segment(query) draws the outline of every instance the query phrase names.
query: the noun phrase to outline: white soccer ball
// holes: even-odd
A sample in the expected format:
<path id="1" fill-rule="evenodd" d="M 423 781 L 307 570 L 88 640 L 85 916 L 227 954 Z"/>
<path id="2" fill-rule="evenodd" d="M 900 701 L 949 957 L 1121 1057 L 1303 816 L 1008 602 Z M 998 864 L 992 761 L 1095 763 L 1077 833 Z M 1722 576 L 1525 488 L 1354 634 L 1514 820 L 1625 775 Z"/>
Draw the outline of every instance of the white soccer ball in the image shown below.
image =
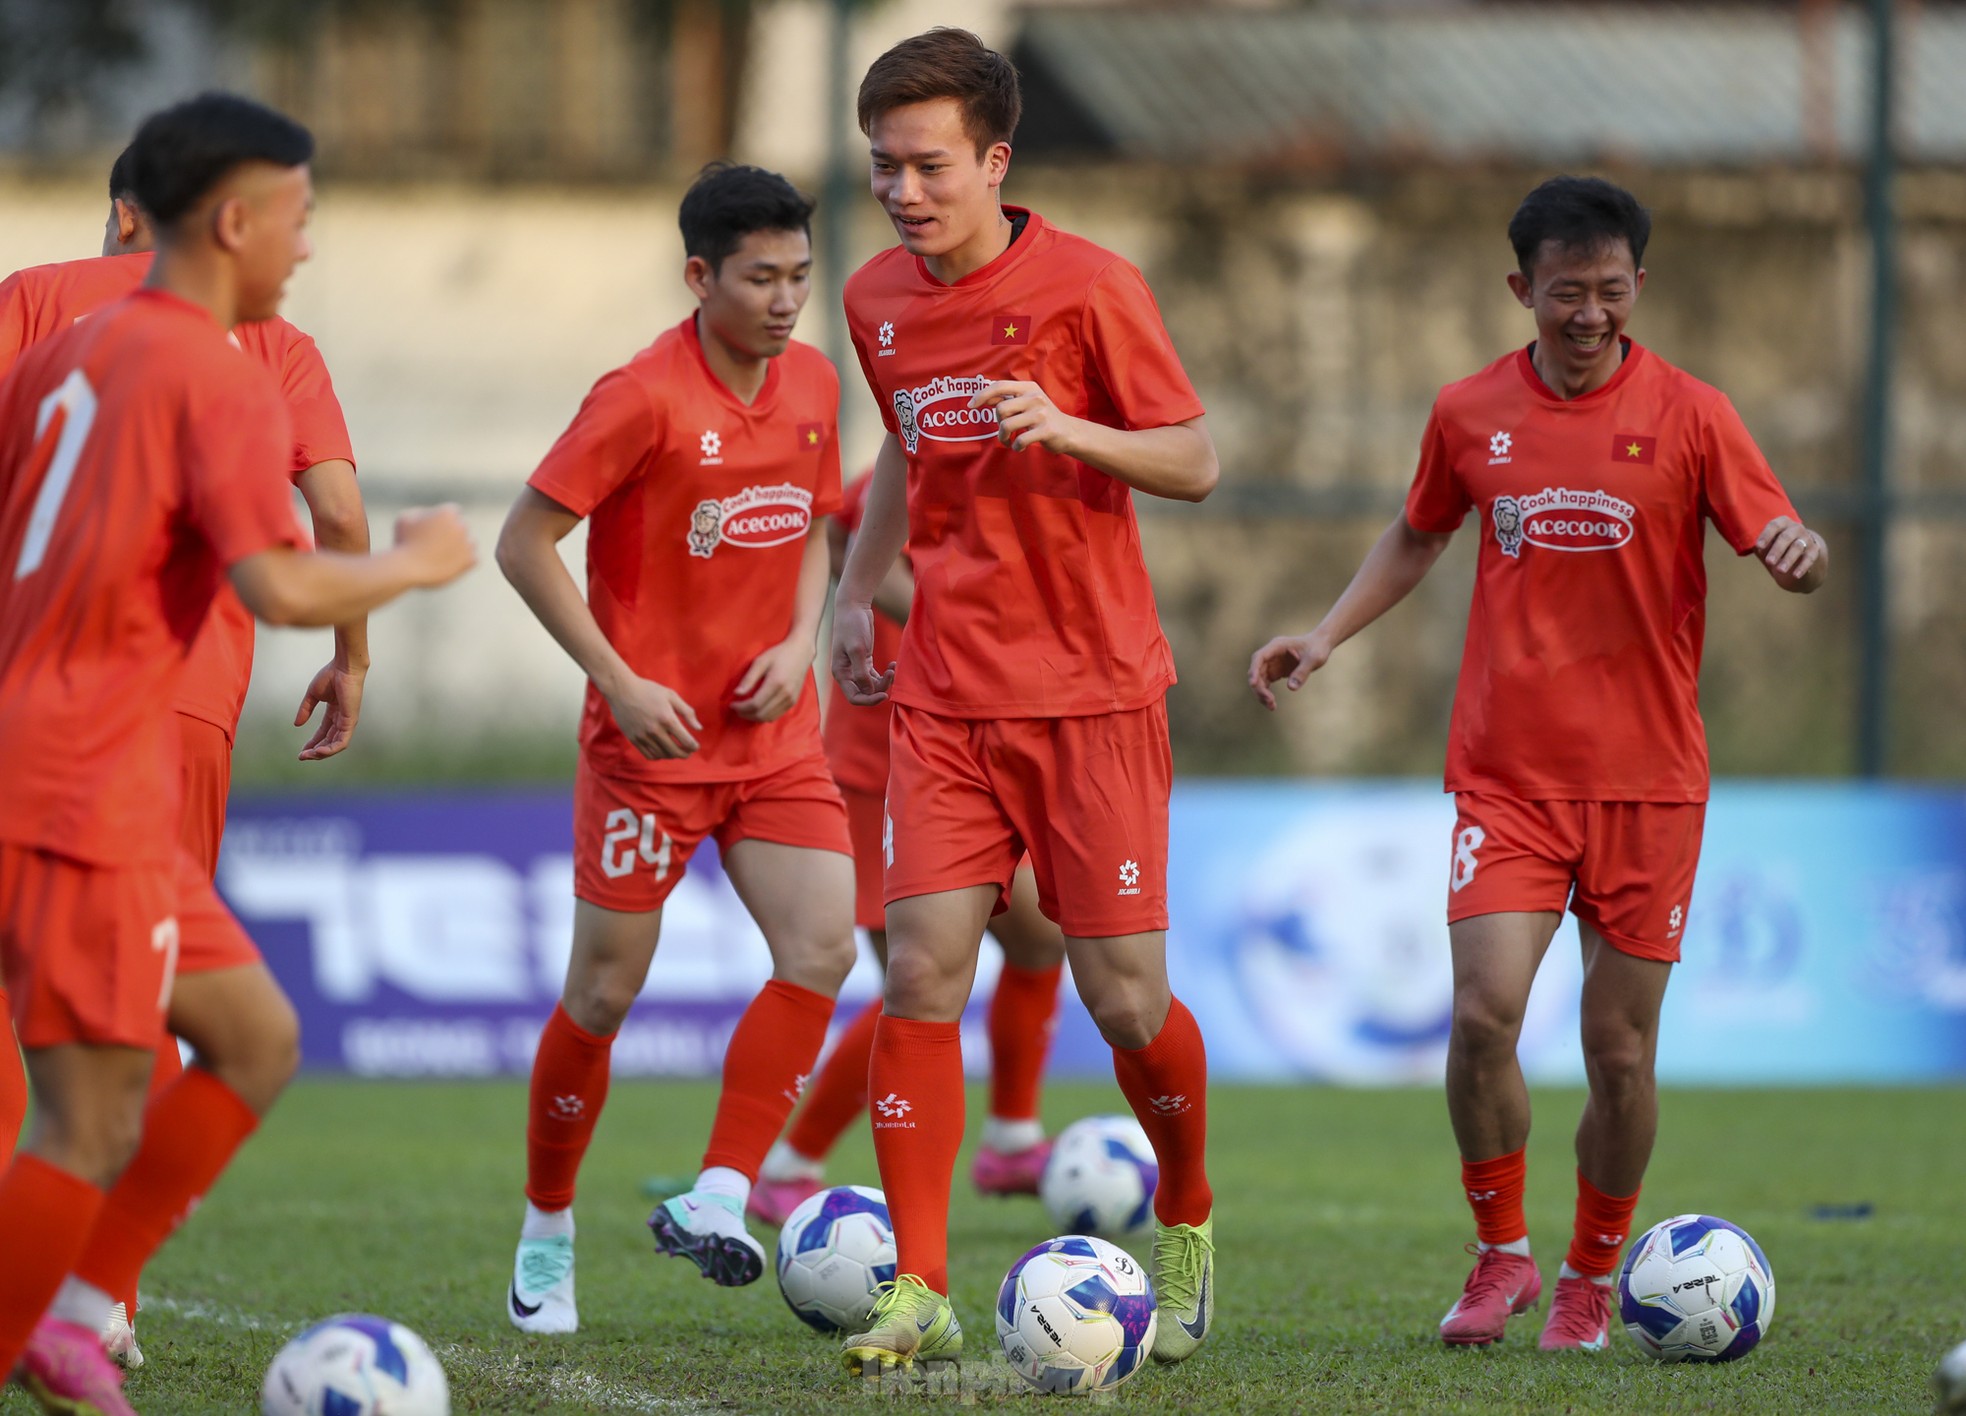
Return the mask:
<path id="1" fill-rule="evenodd" d="M 791 1213 L 782 1229 L 776 1250 L 776 1270 L 781 1293 L 797 1317 L 822 1332 L 839 1332 L 865 1323 L 882 1285 L 895 1279 L 896 1247 L 883 1191 L 870 1187 L 842 1186 L 823 1190 L 807 1198 Z"/>
<path id="2" fill-rule="evenodd" d="M 1958 1413 L 1966 1413 L 1966 1343 L 1962 1343 L 1950 1351 L 1941 1361 L 1933 1374 L 1931 1382 L 1935 1400 L 1934 1411 L 1936 1416 L 1954 1416 Z"/>
<path id="3" fill-rule="evenodd" d="M 1052 1220 L 1062 1231 L 1128 1241 L 1148 1233 L 1152 1218 L 1152 1201 L 1158 1178 L 1158 1161 L 1143 1129 L 1132 1116 L 1105 1115 L 1085 1118 L 1066 1127 L 1057 1137 L 1040 1180 L 1039 1194 Z"/>
<path id="4" fill-rule="evenodd" d="M 447 1416 L 451 1409 L 447 1378 L 440 1363 L 417 1333 L 388 1319 L 364 1314 L 342 1314 L 306 1329 L 279 1351 L 267 1372 L 261 1392 L 262 1416 Z"/>
<path id="5" fill-rule="evenodd" d="M 999 1291 L 996 1328 L 1005 1355 L 1021 1376 L 1043 1392 L 1080 1394 L 1113 1390 L 1139 1370 L 1152 1348 L 1157 1324 L 1157 1302 L 1148 1274 L 1130 1255 L 1098 1237 L 1073 1235 L 1053 1239 L 1028 1251 L 1009 1270 Z"/>
<path id="6" fill-rule="evenodd" d="M 1772 1271 L 1762 1250 L 1746 1232 L 1722 1219 L 1690 1213 L 1661 1221 L 1631 1246 L 1617 1280 L 1622 1321 L 1644 1352 L 1663 1361 L 1719 1362 L 1741 1358 L 1759 1342 L 1773 1318 L 1776 1293 Z"/>

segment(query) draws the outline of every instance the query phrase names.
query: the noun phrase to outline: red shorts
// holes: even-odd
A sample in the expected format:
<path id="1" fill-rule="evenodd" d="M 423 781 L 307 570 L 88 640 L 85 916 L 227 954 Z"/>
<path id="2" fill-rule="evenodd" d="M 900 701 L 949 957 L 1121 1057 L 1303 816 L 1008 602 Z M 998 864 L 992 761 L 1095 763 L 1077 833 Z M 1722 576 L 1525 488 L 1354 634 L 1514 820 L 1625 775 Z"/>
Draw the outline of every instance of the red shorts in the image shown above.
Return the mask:
<path id="1" fill-rule="evenodd" d="M 961 719 L 896 705 L 892 727 L 884 901 L 983 885 L 998 886 L 1002 911 L 1022 853 L 1028 849 L 1043 912 L 1070 937 L 1101 938 L 1167 929 L 1165 881 L 1172 769 L 1164 701 L 1130 712 L 1063 718 Z"/>
<path id="2" fill-rule="evenodd" d="M 180 827 L 182 843 L 208 879 L 214 878 L 226 819 L 233 743 L 223 728 L 202 719 L 181 713 L 176 716 L 182 739 L 182 804 Z"/>
<path id="3" fill-rule="evenodd" d="M 855 871 L 855 924 L 862 929 L 885 930 L 884 885 L 884 843 L 885 800 L 884 795 L 842 787 L 841 792 L 846 807 Z"/>
<path id="4" fill-rule="evenodd" d="M 745 838 L 852 855 L 846 808 L 823 755 L 813 754 L 759 777 L 734 782 L 660 783 L 601 775 L 580 761 L 574 789 L 575 897 L 609 910 L 642 913 L 658 910 L 680 881 L 690 856 L 706 836 L 713 836 L 723 853 Z"/>
<path id="5" fill-rule="evenodd" d="M 1459 793 L 1450 867 L 1449 922 L 1496 912 L 1562 912 L 1566 907 L 1620 951 L 1643 958 L 1677 963 L 1694 884 L 1705 816 L 1704 803 L 1533 801 L 1493 793 Z"/>
<path id="6" fill-rule="evenodd" d="M 19 1044 L 30 1049 L 73 1043 L 153 1049 L 163 1040 L 171 986 L 176 975 L 258 962 L 259 953 L 219 899 L 195 861 L 181 852 L 173 863 L 135 867 L 100 867 L 19 845 L 0 843 L 0 976 L 7 981 Z"/>

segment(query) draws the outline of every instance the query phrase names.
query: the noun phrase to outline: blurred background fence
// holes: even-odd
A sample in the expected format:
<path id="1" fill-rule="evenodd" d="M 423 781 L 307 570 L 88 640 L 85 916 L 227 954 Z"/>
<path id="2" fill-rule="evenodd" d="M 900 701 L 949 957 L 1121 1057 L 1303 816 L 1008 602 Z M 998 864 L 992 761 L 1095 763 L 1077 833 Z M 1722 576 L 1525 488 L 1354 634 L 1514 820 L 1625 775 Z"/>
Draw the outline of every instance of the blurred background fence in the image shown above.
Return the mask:
<path id="1" fill-rule="evenodd" d="M 1527 188 L 1555 170 L 1599 171 L 1636 189 L 1657 218 L 1634 336 L 1729 393 L 1835 557 L 1831 588 L 1806 602 L 1782 595 L 1716 543 L 1704 701 L 1720 773 L 1966 777 L 1966 292 L 1966 9 L 1953 4 L 1709 3 L 954 4 L 915 0 L 0 0 L 0 268 L 90 253 L 99 236 L 106 162 L 147 108 L 213 82 L 259 93 L 306 118 L 321 139 L 318 257 L 295 281 L 288 313 L 321 342 L 343 395 L 376 519 L 432 497 L 463 501 L 487 546 L 509 499 L 594 379 L 687 312 L 673 208 L 690 171 L 721 154 L 776 166 L 822 195 L 821 280 L 801 333 L 842 353 L 835 307 L 840 276 L 892 239 L 862 183 L 850 86 L 884 45 L 935 22 L 967 23 L 1018 59 L 1029 100 L 1007 193 L 1142 264 L 1204 398 L 1223 456 L 1223 487 L 1199 508 L 1141 502 L 1151 562 L 1183 678 L 1171 701 L 1179 766 L 1206 773 L 1432 774 L 1439 766 L 1475 548 L 1467 535 L 1413 600 L 1348 648 L 1287 713 L 1262 715 L 1241 683 L 1249 650 L 1271 633 L 1312 623 L 1400 502 L 1433 392 L 1532 336 L 1505 285 L 1507 216 Z M 323 636 L 265 633 L 238 766 L 241 782 L 556 778 L 570 767 L 579 677 L 489 567 L 459 588 L 383 615 L 358 749 L 324 767 L 295 766 L 291 703 L 326 650 Z M 879 427 L 850 369 L 843 416 L 853 463 L 870 460 Z"/>

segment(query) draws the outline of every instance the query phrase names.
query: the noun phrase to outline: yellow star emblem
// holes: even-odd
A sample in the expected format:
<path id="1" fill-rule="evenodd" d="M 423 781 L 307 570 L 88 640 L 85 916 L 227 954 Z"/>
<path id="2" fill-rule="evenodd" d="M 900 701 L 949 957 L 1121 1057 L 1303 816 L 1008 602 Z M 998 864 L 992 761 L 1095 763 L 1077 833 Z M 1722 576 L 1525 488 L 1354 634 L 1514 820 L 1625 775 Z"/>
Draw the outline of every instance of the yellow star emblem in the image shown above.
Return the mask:
<path id="1" fill-rule="evenodd" d="M 818 441 L 818 434 L 816 430 L 809 429 L 806 434 L 806 440 L 809 445 L 816 445 Z"/>
<path id="2" fill-rule="evenodd" d="M 1630 457 L 1636 459 L 1642 455 L 1642 446 L 1635 442 L 1627 445 L 1627 452 Z"/>
<path id="3" fill-rule="evenodd" d="M 1018 331 L 1016 324 L 1012 323 L 1006 325 L 1004 329 L 1004 338 L 1012 338 L 1016 337 Z"/>

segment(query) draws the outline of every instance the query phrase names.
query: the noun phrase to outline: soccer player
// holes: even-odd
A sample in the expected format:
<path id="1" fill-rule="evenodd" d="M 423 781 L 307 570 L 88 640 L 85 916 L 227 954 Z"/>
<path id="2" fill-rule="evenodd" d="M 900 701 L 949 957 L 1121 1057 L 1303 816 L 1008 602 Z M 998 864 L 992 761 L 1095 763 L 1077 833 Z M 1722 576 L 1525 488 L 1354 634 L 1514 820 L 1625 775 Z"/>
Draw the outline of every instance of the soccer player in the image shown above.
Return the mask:
<path id="1" fill-rule="evenodd" d="M 989 926 L 1004 951 L 1004 965 L 989 1006 L 987 1028 L 991 1052 L 989 1112 L 970 1173 L 980 1194 L 1035 1194 L 1051 1147 L 1039 1118 L 1040 1083 L 1055 1021 L 1064 954 L 1063 935 L 1039 910 L 1033 873 L 1026 867 L 1017 871 L 1008 910 Z M 766 1155 L 748 1212 L 776 1227 L 823 1185 L 824 1161 L 839 1137 L 868 1104 L 867 1078 L 880 1002 L 877 998 L 853 1019 L 812 1081 L 790 1130 Z M 884 900 L 884 803 L 887 786 L 890 708 L 853 706 L 834 682 L 822 729 L 828 763 L 845 799 L 852 836 L 855 873 L 855 922 L 865 930 L 884 969 L 887 956 Z M 892 567 L 875 597 L 875 662 L 894 663 L 914 588 L 905 556 Z M 827 525 L 834 572 L 843 568 L 847 545 L 863 514 L 870 476 L 863 474 L 844 489 L 841 510 Z"/>
<path id="2" fill-rule="evenodd" d="M 348 623 L 411 587 L 441 585 L 470 567 L 471 543 L 453 509 L 407 515 L 398 523 L 396 548 L 377 557 L 300 552 L 285 478 L 289 419 L 272 377 L 226 338 L 232 325 L 273 315 L 293 266 L 308 255 L 311 136 L 285 117 L 241 98 L 212 93 L 152 116 L 138 132 L 131 161 L 135 194 L 157 225 L 158 255 L 143 289 L 31 349 L 0 386 L 0 773 L 9 803 L 0 817 L 0 959 L 37 1106 L 34 1132 L 0 1180 L 0 1372 L 14 1371 L 49 1409 L 118 1415 L 130 1411 L 100 1340 L 113 1300 L 209 1187 L 285 1085 L 298 1059 L 297 1024 L 290 1004 L 179 839 L 180 735 L 170 710 L 186 658 L 222 578 L 258 616 L 289 625 Z M 196 1060 L 144 1110 L 147 1081 L 166 1026 L 193 1045 Z"/>
<path id="3" fill-rule="evenodd" d="M 182 744 L 182 839 L 207 876 L 214 876 L 225 820 L 234 734 L 247 691 L 254 648 L 253 618 L 228 587 L 221 585 L 182 675 L 176 709 Z M 232 340 L 277 377 L 294 427 L 290 471 L 309 508 L 316 545 L 332 550 L 365 554 L 370 539 L 345 421 L 315 342 L 278 316 L 237 326 Z M 102 256 L 29 268 L 0 281 L 0 377 L 33 345 L 136 290 L 150 269 L 155 229 L 134 198 L 128 148 L 111 168 L 109 209 Z M 346 748 L 356 725 L 369 659 L 365 621 L 335 627 L 335 657 L 311 681 L 294 724 L 305 724 L 317 704 L 325 705 L 321 725 L 299 754 L 303 761 L 323 760 Z M 0 1151 L 11 1153 L 25 1112 L 26 1080 L 15 1049 L 0 1046 Z M 132 1326 L 136 1293 L 119 1294 L 106 1337 L 113 1354 L 133 1369 L 144 1361 Z M 164 1040 L 150 1081 L 153 1094 L 168 1086 L 181 1069 L 176 1039 Z"/>
<path id="4" fill-rule="evenodd" d="M 765 1252 L 742 1218 L 761 1161 L 813 1069 L 853 955 L 851 846 L 843 802 L 825 764 L 812 666 L 829 577 L 824 519 L 839 506 L 838 374 L 819 352 L 790 338 L 809 291 L 811 203 L 775 172 L 715 163 L 693 183 L 679 210 L 695 312 L 597 384 L 515 502 L 499 541 L 498 562 L 534 613 L 588 676 L 574 797 L 575 931 L 563 995 L 541 1035 L 532 1075 L 527 1138 L 526 1209 L 505 1309 L 515 1327 L 545 1334 L 576 1330 L 572 1207 L 577 1173 L 607 1093 L 611 1042 L 645 980 L 659 936 L 663 905 L 702 839 L 714 835 L 731 880 L 769 945 L 775 971 L 743 1015 L 727 1047 L 721 1094 L 703 1166 L 692 1190 L 660 1204 L 648 1220 L 659 1252 L 689 1259 L 721 1286 L 750 1284 L 764 1272 Z M 561 560 L 556 544 L 589 518 L 585 599 Z"/>
<path id="5" fill-rule="evenodd" d="M 1174 1362 L 1197 1350 L 1212 1314 L 1212 1198 L 1204 1166 L 1206 1065 L 1202 1034 L 1167 982 L 1165 878 L 1171 762 L 1163 697 L 1175 674 L 1141 551 L 1131 492 L 1199 501 L 1219 476 L 1202 410 L 1140 273 L 1125 260 L 999 199 L 1021 102 L 1014 66 L 965 30 L 939 28 L 896 44 L 871 66 L 857 95 L 860 126 L 870 139 L 872 188 L 901 242 L 861 267 L 844 291 L 851 338 L 888 429 L 837 595 L 832 670 L 852 703 L 894 702 L 886 827 L 887 983 L 869 1071 L 875 1147 L 897 1237 L 900 1275 L 843 1351 L 849 1371 L 959 1358 L 963 1333 L 947 1296 L 947 1201 L 964 1119 L 959 1023 L 984 930 L 1028 850 L 1045 914 L 1061 925 L 1079 992 L 1113 1052 L 1117 1080 L 1159 1157 L 1153 1277 L 1163 1312 L 1153 1355 Z M 875 665 L 872 600 L 905 541 L 917 583 L 896 666 Z"/>
<path id="6" fill-rule="evenodd" d="M 1252 656 L 1249 684 L 1272 710 L 1277 679 L 1296 691 L 1344 643 L 1414 589 L 1472 509 L 1481 531 L 1477 576 L 1447 755 L 1446 790 L 1457 794 L 1447 899 L 1455 985 L 1446 1092 L 1478 1238 L 1478 1262 L 1439 1329 L 1449 1345 L 1482 1345 L 1502 1339 L 1508 1318 L 1536 1304 L 1543 1286 L 1529 1246 L 1522 1202 L 1530 1108 L 1515 1049 L 1533 978 L 1567 907 L 1577 918 L 1584 965 L 1581 1029 L 1589 1092 L 1578 1131 L 1576 1224 L 1540 1343 L 1544 1349 L 1604 1349 L 1612 1279 L 1656 1134 L 1655 1052 L 1660 1005 L 1687 921 L 1710 778 L 1696 691 L 1704 628 L 1704 531 L 1710 520 L 1736 554 L 1756 554 L 1781 589 L 1808 593 L 1823 584 L 1828 558 L 1822 538 L 1804 526 L 1728 399 L 1623 335 L 1642 287 L 1650 216 L 1630 193 L 1599 179 L 1556 177 L 1529 193 L 1508 226 L 1518 266 L 1507 282 L 1535 319 L 1535 341 L 1439 393 L 1404 512 L 1386 530 L 1336 604 L 1310 633 L 1273 639 Z"/>

